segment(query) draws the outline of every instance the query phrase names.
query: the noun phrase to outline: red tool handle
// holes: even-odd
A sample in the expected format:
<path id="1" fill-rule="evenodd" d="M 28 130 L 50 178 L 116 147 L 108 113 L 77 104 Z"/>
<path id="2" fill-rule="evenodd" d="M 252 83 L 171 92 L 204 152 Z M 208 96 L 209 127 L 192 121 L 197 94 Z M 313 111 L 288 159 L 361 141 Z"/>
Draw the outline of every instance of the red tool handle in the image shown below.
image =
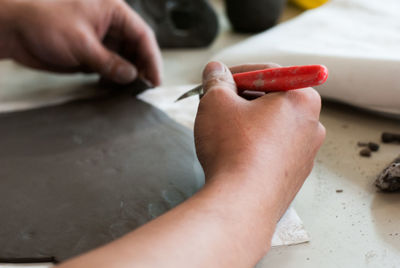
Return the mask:
<path id="1" fill-rule="evenodd" d="M 233 76 L 238 88 L 239 92 L 247 90 L 252 91 L 261 91 L 265 92 L 274 91 L 285 91 L 309 87 L 317 86 L 325 83 L 328 77 L 328 70 L 325 66 L 319 65 L 310 65 L 306 66 L 298 66 L 274 68 L 235 74 Z"/>

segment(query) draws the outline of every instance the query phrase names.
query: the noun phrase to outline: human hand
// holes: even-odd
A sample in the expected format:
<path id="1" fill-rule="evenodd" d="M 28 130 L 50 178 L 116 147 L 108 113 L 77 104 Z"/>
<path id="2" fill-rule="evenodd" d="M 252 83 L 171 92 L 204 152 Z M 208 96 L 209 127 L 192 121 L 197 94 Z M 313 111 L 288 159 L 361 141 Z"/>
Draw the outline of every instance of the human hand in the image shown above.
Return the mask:
<path id="1" fill-rule="evenodd" d="M 61 264 L 60 268 L 95 267 L 114 267 L 116 263 L 121 266 L 156 267 L 164 266 L 173 267 L 223 267 L 254 267 L 261 257 L 268 251 L 276 224 L 311 170 L 314 157 L 324 138 L 325 131 L 318 119 L 321 104 L 319 95 L 311 88 L 282 93 L 270 93 L 251 102 L 237 95 L 235 85 L 230 71 L 219 63 L 211 63 L 205 68 L 203 84 L 206 92 L 201 100 L 195 125 L 195 133 L 197 153 L 206 173 L 207 183 L 202 189 L 189 199 L 152 221 L 114 242 L 80 257 Z M 249 65 L 232 68 L 233 72 L 246 71 L 276 67 L 271 65 Z"/>
<path id="2" fill-rule="evenodd" d="M 227 183 L 234 178 L 241 177 L 244 185 L 254 184 L 256 190 L 269 199 L 274 205 L 276 220 L 280 218 L 293 199 L 312 169 L 315 156 L 325 137 L 325 130 L 319 121 L 319 115 L 321 107 L 321 100 L 319 94 L 312 88 L 300 89 L 295 91 L 271 93 L 252 101 L 247 100 L 237 95 L 237 90 L 231 72 L 223 65 L 216 61 L 207 65 L 204 72 L 203 79 L 205 94 L 201 100 L 195 125 L 195 138 L 198 157 L 204 169 L 207 178 L 210 183 L 219 180 L 223 180 Z M 277 67 L 272 65 L 247 65 L 232 68 L 232 72 L 240 72 Z"/>
<path id="3" fill-rule="evenodd" d="M 159 49 L 152 31 L 134 10 L 130 8 L 123 0 L 30 0 L 0 0 L 2 6 L 7 9 L 9 29 L 13 29 L 9 45 L 10 51 L 8 56 L 22 64 L 37 69 L 66 73 L 75 72 L 95 72 L 107 79 L 122 84 L 130 83 L 140 75 L 155 85 L 159 85 L 161 81 L 161 58 Z"/>

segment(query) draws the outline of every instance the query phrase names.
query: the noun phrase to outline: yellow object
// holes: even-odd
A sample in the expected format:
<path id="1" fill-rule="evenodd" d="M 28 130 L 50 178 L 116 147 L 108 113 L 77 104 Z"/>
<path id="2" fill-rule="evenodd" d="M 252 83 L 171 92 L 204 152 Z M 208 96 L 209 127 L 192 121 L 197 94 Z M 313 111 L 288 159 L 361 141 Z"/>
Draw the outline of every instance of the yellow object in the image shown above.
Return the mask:
<path id="1" fill-rule="evenodd" d="M 291 0 L 291 4 L 292 3 L 304 9 L 312 9 L 320 6 L 324 4 L 330 0 Z"/>

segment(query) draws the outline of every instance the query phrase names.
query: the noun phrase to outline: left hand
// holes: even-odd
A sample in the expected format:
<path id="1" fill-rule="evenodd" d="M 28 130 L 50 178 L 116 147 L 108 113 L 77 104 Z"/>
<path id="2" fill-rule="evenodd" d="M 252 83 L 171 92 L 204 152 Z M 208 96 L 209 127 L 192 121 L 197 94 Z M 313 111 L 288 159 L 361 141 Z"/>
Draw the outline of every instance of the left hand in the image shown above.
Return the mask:
<path id="1" fill-rule="evenodd" d="M 143 19 L 122 0 L 18 0 L 0 0 L 0 5 L 7 10 L 8 22 L 8 29 L 13 29 L 9 56 L 18 62 L 33 68 L 57 72 L 98 72 L 102 77 L 120 84 L 130 83 L 140 75 L 155 85 L 159 85 L 161 81 L 161 55 L 153 32 Z"/>

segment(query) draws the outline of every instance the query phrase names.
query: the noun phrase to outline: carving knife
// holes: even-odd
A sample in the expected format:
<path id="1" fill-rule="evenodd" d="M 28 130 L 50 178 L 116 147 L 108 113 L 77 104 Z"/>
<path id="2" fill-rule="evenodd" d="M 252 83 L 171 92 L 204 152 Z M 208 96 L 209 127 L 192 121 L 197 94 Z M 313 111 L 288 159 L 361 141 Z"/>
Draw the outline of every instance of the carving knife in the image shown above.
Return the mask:
<path id="1" fill-rule="evenodd" d="M 297 66 L 273 68 L 248 72 L 232 74 L 237 86 L 238 94 L 242 94 L 244 91 L 263 92 L 268 93 L 266 92 L 286 91 L 321 85 L 326 82 L 328 75 L 328 69 L 322 65 L 308 65 L 304 66 Z M 203 95 L 203 86 L 200 85 L 187 92 L 177 99 L 176 102 L 194 95 Z"/>

